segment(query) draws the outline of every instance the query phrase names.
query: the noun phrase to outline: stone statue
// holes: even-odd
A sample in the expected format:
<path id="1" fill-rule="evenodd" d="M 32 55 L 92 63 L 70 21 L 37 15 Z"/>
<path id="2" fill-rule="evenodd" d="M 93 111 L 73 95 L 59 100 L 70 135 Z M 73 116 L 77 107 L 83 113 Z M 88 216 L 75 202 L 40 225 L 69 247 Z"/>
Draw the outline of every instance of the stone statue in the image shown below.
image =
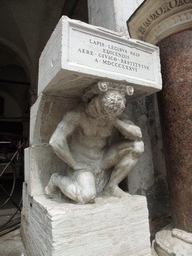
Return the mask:
<path id="1" fill-rule="evenodd" d="M 129 121 L 124 113 L 126 100 L 124 90 L 118 90 L 113 85 L 110 90 L 105 90 L 106 83 L 100 83 L 99 86 L 104 88 L 99 93 L 95 86 L 90 90 L 86 92 L 82 99 L 87 102 L 79 105 L 73 110 L 64 115 L 63 119 L 58 125 L 49 142 L 54 151 L 58 157 L 69 165 L 64 176 L 54 173 L 51 177 L 48 184 L 45 189 L 46 194 L 51 196 L 58 187 L 63 194 L 72 200 L 81 204 L 92 203 L 98 194 L 103 194 L 107 196 L 126 197 L 130 195 L 119 188 L 118 184 L 124 179 L 137 163 L 139 158 L 144 150 L 144 145 L 141 140 L 142 136 L 141 129 Z M 115 127 L 122 135 L 120 140 L 114 143 L 108 143 Z"/>

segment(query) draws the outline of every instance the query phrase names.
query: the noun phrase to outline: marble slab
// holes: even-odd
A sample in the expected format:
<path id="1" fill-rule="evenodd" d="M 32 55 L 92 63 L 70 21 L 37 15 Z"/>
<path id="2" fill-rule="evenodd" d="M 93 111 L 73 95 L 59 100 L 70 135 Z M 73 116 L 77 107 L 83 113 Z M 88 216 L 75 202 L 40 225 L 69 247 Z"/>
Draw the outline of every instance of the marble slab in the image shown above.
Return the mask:
<path id="1" fill-rule="evenodd" d="M 47 199 L 45 196 L 38 196 L 32 197 L 28 196 L 26 183 L 24 189 L 23 195 L 24 205 L 22 213 L 22 237 L 28 256 L 77 256 L 109 256 L 123 256 L 127 255 L 132 256 L 151 256 L 151 251 L 149 237 L 149 233 L 148 214 L 146 198 L 143 196 L 134 196 L 131 198 L 117 198 L 113 197 L 105 198 L 96 198 L 96 204 L 80 205 Z"/>
<path id="2" fill-rule="evenodd" d="M 72 20 L 65 16 L 63 16 L 56 27 L 42 53 L 39 62 L 39 71 L 38 94 L 44 93 L 51 94 L 79 96 L 85 88 L 97 81 L 101 80 L 110 81 L 114 81 L 120 84 L 133 85 L 135 92 L 132 99 L 159 91 L 162 87 L 160 70 L 159 47 L 140 41 L 126 38 L 121 36 L 117 33 L 109 30 L 84 23 L 76 20 Z"/>

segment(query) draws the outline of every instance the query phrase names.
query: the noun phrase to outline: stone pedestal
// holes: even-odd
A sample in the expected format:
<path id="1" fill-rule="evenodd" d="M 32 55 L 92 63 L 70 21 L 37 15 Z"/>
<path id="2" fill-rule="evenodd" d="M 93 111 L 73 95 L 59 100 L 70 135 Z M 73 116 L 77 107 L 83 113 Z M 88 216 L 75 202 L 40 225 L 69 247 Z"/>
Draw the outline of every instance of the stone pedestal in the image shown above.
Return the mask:
<path id="1" fill-rule="evenodd" d="M 72 256 L 76 255 L 81 256 L 95 256 L 114 255 L 123 256 L 127 255 L 134 256 L 147 256 L 151 255 L 149 236 L 148 214 L 146 198 L 142 196 L 136 196 L 126 199 L 120 199 L 112 197 L 108 198 L 97 198 L 95 204 L 81 205 L 66 202 L 61 199 L 55 200 L 47 199 L 44 195 L 32 197 L 28 195 L 26 183 L 24 186 L 24 207 L 22 213 L 22 236 L 28 256 Z"/>

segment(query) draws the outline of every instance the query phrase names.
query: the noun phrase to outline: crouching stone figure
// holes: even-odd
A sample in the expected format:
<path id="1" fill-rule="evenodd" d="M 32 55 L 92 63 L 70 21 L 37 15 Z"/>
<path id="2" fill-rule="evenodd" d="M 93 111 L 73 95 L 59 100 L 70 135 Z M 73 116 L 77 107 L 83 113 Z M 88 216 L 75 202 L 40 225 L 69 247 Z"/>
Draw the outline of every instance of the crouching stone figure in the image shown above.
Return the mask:
<path id="1" fill-rule="evenodd" d="M 95 95 L 89 102 L 79 105 L 73 110 L 64 115 L 63 119 L 58 125 L 50 140 L 50 144 L 58 157 L 69 165 L 63 176 L 55 173 L 51 177 L 48 184 L 45 189 L 46 194 L 51 196 L 58 187 L 63 194 L 72 200 L 81 204 L 90 203 L 94 202 L 95 197 L 99 194 L 103 194 L 108 196 L 123 197 L 131 196 L 119 188 L 118 184 L 124 179 L 137 163 L 139 158 L 144 150 L 144 143 L 141 141 L 142 135 L 140 128 L 127 119 L 123 112 L 125 109 L 126 98 L 125 100 L 125 93 L 114 89 Z M 109 144 L 109 140 L 115 127 L 124 137 L 117 142 Z"/>

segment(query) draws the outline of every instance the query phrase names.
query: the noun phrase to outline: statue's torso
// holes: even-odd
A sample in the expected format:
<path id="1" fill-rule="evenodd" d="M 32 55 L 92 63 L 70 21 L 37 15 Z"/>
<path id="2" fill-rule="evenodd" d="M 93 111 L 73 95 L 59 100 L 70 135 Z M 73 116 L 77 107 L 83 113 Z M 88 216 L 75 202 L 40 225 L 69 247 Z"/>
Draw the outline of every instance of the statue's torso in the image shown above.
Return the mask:
<path id="1" fill-rule="evenodd" d="M 75 153 L 76 155 L 89 157 L 92 159 L 97 159 L 101 158 L 102 153 L 106 147 L 108 139 L 111 135 L 113 127 L 112 123 L 105 119 L 97 119 L 89 116 L 85 113 L 82 113 L 80 121 L 74 132 L 71 136 L 70 139 L 70 143 L 69 143 L 72 154 Z"/>

